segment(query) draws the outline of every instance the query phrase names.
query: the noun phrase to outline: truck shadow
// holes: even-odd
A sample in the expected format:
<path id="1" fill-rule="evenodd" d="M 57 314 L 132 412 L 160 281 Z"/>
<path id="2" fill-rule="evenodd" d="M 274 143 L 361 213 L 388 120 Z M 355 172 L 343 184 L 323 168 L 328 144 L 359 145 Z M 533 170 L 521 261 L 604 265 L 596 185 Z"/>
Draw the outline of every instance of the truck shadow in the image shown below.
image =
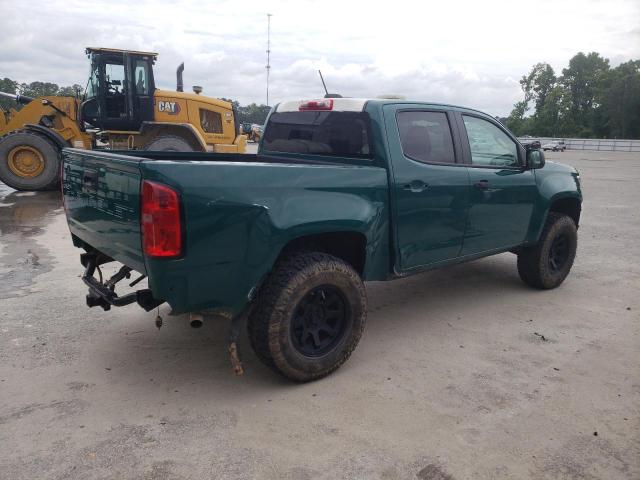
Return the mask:
<path id="1" fill-rule="evenodd" d="M 518 279 L 514 255 L 506 254 L 487 259 L 425 273 L 391 282 L 378 282 L 366 284 L 369 301 L 368 319 L 363 338 L 351 359 L 339 370 L 320 382 L 333 382 L 357 372 L 359 365 L 371 362 L 384 362 L 387 355 L 390 361 L 399 355 L 393 348 L 403 348 L 396 341 L 382 353 L 374 351 L 373 345 L 382 342 L 392 333 L 402 338 L 414 338 L 425 335 L 434 319 L 430 312 L 435 312 L 440 323 L 444 317 L 451 325 L 477 323 L 478 319 L 468 315 L 461 321 L 459 308 L 464 305 L 467 312 L 475 310 L 484 311 L 499 302 L 501 296 L 521 296 L 525 302 L 536 292 L 524 286 Z M 163 328 L 158 332 L 153 326 L 152 317 L 149 313 L 148 323 L 132 325 L 129 330 L 140 330 L 128 334 L 125 342 L 110 336 L 114 344 L 104 346 L 110 359 L 118 359 L 117 363 L 111 366 L 111 373 L 123 376 L 123 381 L 129 384 L 143 382 L 162 391 L 196 388 L 204 388 L 214 395 L 222 389 L 226 391 L 225 395 L 246 393 L 250 390 L 254 393 L 273 394 L 273 388 L 307 388 L 284 379 L 262 364 L 253 353 L 246 334 L 246 325 L 242 326 L 239 348 L 245 371 L 242 377 L 232 375 L 227 349 L 229 321 L 225 319 L 206 316 L 203 328 L 191 329 L 186 315 L 165 318 Z M 429 341 L 433 341 L 433 334 L 429 334 Z M 318 385 L 317 381 L 307 385 Z"/>

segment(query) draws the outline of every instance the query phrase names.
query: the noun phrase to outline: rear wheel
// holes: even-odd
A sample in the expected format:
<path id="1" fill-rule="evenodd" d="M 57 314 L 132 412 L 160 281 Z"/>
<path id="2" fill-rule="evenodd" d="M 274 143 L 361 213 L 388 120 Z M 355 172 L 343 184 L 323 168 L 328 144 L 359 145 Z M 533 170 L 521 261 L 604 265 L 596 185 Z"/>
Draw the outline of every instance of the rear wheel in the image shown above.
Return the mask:
<path id="1" fill-rule="evenodd" d="M 322 378 L 340 367 L 349 357 L 360 340 L 366 320 L 366 297 L 363 283 L 356 271 L 342 260 L 327 254 L 316 252 L 294 254 L 278 263 L 259 294 L 257 305 L 250 317 L 248 327 L 251 344 L 258 357 L 267 365 L 279 373 L 295 381 L 304 382 Z"/>
<path id="2" fill-rule="evenodd" d="M 144 150 L 153 151 L 164 151 L 187 152 L 195 151 L 193 148 L 188 142 L 182 138 L 174 135 L 164 135 L 154 139 L 144 146 Z"/>
<path id="3" fill-rule="evenodd" d="M 9 186 L 17 190 L 54 190 L 59 183 L 60 173 L 60 151 L 55 144 L 43 136 L 27 130 L 20 130 L 9 134 L 0 139 L 0 180 Z"/>
<path id="4" fill-rule="evenodd" d="M 573 219 L 566 215 L 550 211 L 539 242 L 535 246 L 522 249 L 518 254 L 518 271 L 522 280 L 529 285 L 541 289 L 550 289 L 559 286 L 569 274 L 575 258 L 577 247 L 577 229 Z"/>

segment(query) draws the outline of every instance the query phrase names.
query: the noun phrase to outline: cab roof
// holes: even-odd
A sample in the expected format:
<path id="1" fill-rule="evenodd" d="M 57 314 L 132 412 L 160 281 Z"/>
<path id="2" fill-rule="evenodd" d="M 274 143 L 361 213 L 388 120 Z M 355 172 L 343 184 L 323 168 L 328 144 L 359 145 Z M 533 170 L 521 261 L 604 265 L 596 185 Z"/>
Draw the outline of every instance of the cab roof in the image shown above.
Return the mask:
<path id="1" fill-rule="evenodd" d="M 143 55 L 152 56 L 157 59 L 158 53 L 152 52 L 147 52 L 130 50 L 116 49 L 108 48 L 104 48 L 86 47 L 86 52 L 87 54 L 96 52 L 101 53 L 118 53 L 122 54 L 127 53 L 137 55 Z"/>
<path id="2" fill-rule="evenodd" d="M 485 112 L 467 107 L 456 105 L 426 101 L 414 100 L 409 100 L 394 98 L 351 98 L 344 97 L 340 98 L 314 98 L 284 101 L 276 105 L 274 112 L 296 112 L 304 109 L 301 105 L 310 102 L 319 102 L 332 101 L 331 107 L 326 110 L 341 112 L 363 112 L 367 103 L 387 104 L 426 105 L 453 108 L 480 113 L 484 115 L 490 115 Z M 315 110 L 314 107 L 309 110 Z"/>

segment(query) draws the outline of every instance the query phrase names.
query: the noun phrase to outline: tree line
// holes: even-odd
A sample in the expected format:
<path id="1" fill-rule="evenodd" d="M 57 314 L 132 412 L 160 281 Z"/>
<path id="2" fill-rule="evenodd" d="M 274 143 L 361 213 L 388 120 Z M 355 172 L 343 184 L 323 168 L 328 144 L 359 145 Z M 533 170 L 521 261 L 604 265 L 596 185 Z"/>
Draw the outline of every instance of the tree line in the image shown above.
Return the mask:
<path id="1" fill-rule="evenodd" d="M 11 94 L 16 93 L 35 98 L 43 96 L 65 96 L 78 98 L 82 98 L 84 93 L 84 89 L 81 85 L 75 84 L 71 86 L 60 86 L 54 83 L 36 81 L 29 83 L 20 83 L 8 78 L 2 78 L 0 81 L 0 91 Z M 270 109 L 267 105 L 252 103 L 245 106 L 240 105 L 239 102 L 226 99 L 222 99 L 232 102 L 238 114 L 239 122 L 244 122 L 260 124 L 264 124 L 266 117 Z M 6 110 L 13 108 L 18 110 L 23 106 L 8 98 L 0 97 L 0 107 Z"/>
<path id="2" fill-rule="evenodd" d="M 61 87 L 54 83 L 36 81 L 29 83 L 20 83 L 6 77 L 0 80 L 0 91 L 12 94 L 16 93 L 34 98 L 42 96 L 67 96 L 79 98 L 83 95 L 84 89 L 81 85 L 75 84 L 71 86 L 67 86 Z M 6 110 L 13 108 L 18 110 L 23 106 L 11 100 L 4 98 L 0 98 L 0 107 Z"/>
<path id="3" fill-rule="evenodd" d="M 613 138 L 640 139 L 640 60 L 632 60 L 611 68 L 608 60 L 595 51 L 587 54 L 580 52 L 570 59 L 568 67 L 563 69 L 561 75 L 557 75 L 548 63 L 536 63 L 528 74 L 521 77 L 520 84 L 525 98 L 516 102 L 508 118 L 498 118 L 517 136 L 526 135 L 548 137 Z"/>
<path id="4" fill-rule="evenodd" d="M 225 98 L 221 99 L 232 103 L 238 114 L 239 122 L 242 123 L 249 123 L 263 125 L 269 112 L 271 107 L 261 104 L 252 103 L 245 106 L 240 105 L 238 101 Z"/>

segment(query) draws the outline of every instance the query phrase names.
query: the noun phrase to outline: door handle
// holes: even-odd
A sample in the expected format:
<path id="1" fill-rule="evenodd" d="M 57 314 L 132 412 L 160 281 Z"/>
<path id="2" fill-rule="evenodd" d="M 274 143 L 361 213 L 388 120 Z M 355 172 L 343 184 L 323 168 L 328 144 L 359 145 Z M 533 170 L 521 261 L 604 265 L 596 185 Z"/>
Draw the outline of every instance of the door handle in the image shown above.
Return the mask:
<path id="1" fill-rule="evenodd" d="M 486 180 L 481 180 L 479 181 L 474 183 L 474 187 L 475 187 L 481 190 L 485 190 L 489 188 L 489 182 Z"/>
<path id="2" fill-rule="evenodd" d="M 429 185 L 424 182 L 420 180 L 414 180 L 409 183 L 410 184 L 405 184 L 403 187 L 404 190 L 410 191 L 414 193 L 418 193 L 423 191 L 429 187 Z"/>

